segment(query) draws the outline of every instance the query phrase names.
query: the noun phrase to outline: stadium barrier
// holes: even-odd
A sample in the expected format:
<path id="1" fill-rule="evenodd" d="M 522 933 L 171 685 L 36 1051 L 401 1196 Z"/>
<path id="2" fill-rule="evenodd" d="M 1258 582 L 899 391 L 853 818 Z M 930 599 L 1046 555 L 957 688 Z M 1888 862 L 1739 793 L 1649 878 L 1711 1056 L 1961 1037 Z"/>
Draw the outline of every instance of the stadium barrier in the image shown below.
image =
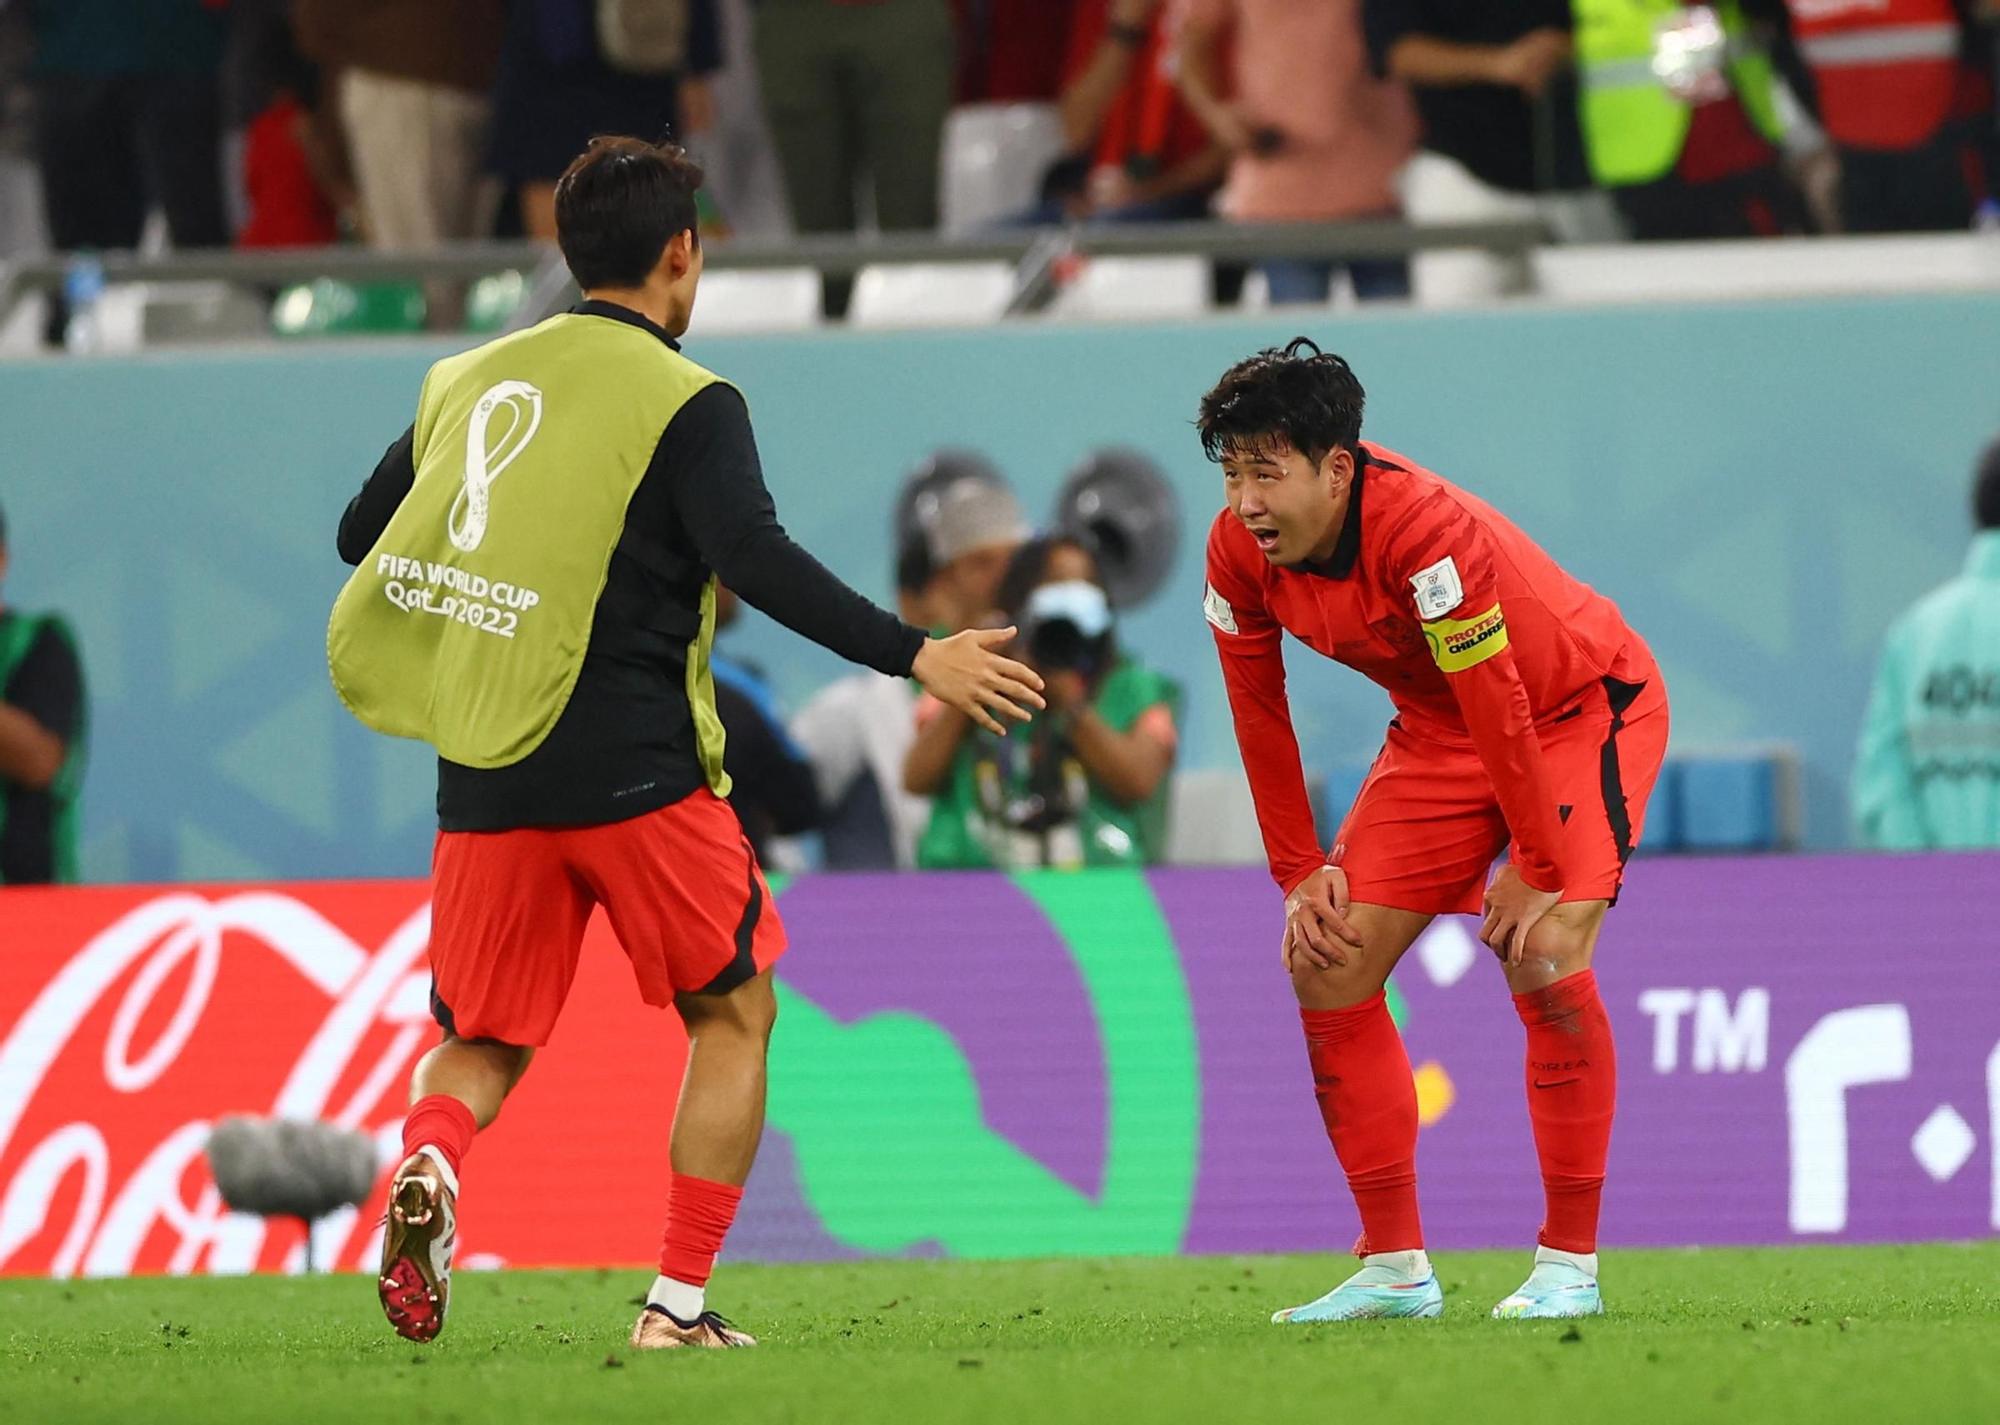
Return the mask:
<path id="1" fill-rule="evenodd" d="M 784 961 L 768 1136 L 730 1252 L 735 1260 L 1346 1249 L 1356 1224 L 1314 1110 L 1296 1019 L 1276 954 L 1279 900 L 1257 871 L 799 878 L 779 892 L 795 947 Z M 1606 1205 L 1606 1243 L 1674 1245 L 1974 1238 L 2000 1226 L 2000 934 L 1990 908 L 2000 856 L 1649 861 L 1639 867 L 1604 936 L 1599 971 L 1621 1046 L 1621 1106 Z M 390 1163 L 409 1064 L 435 1037 L 427 1011 L 427 886 L 405 881 L 245 887 L 7 890 L 0 901 L 0 1274 L 296 1271 L 302 1230 L 224 1212 L 200 1154 L 210 1124 L 231 1112 L 318 1117 L 375 1134 Z M 670 1015 L 637 1005 L 629 974 L 600 918 L 552 1046 L 468 1162 L 464 1265 L 645 1264 L 653 1254 L 682 1045 Z M 1419 1159 L 1431 1243 L 1444 1248 L 1528 1243 L 1541 1208 L 1522 1097 L 1520 1035 L 1500 976 L 1462 918 L 1435 924 L 1397 973 L 1392 1002 L 1412 1055 L 1425 1127 Z M 351 1269 L 373 1263 L 375 1215 L 348 1212 L 321 1225 L 318 1260 Z"/>

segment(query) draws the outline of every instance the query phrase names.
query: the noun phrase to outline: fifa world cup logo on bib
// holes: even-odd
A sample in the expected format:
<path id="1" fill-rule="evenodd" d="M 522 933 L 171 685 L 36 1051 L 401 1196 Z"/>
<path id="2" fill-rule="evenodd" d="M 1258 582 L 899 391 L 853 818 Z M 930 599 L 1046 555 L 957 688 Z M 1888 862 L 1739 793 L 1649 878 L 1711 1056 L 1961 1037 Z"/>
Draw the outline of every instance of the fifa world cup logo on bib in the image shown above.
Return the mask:
<path id="1" fill-rule="evenodd" d="M 482 394 L 474 406 L 468 423 L 463 485 L 448 514 L 448 532 L 452 545 L 467 554 L 477 550 L 486 536 L 490 510 L 491 488 L 505 469 L 522 453 L 537 431 L 542 417 L 543 393 L 525 381 L 509 380 L 497 383 Z M 504 411 L 507 421 L 496 437 L 489 439 L 493 418 Z"/>

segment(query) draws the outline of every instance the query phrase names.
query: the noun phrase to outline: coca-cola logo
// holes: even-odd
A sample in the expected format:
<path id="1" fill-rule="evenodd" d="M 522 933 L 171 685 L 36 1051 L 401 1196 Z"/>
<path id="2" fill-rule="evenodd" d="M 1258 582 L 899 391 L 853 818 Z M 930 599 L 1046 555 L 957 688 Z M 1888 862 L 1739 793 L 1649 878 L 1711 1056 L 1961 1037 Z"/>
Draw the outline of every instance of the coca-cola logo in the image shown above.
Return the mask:
<path id="1" fill-rule="evenodd" d="M 233 1214 L 222 1204 L 201 1155 L 212 1122 L 227 1111 L 319 1119 L 377 1135 L 385 1167 L 394 1151 L 410 1064 L 432 1036 L 423 959 L 429 932 L 429 905 L 404 895 L 378 944 L 371 947 L 292 894 L 249 891 L 212 898 L 191 891 L 159 895 L 131 908 L 56 966 L 0 1041 L 0 1272 L 111 1275 L 143 1270 L 232 1272 L 295 1268 L 305 1247 L 298 1229 Z M 360 1266 L 376 1254 L 378 1228 L 351 1209 L 324 1220 L 315 1234 L 319 1262 Z"/>

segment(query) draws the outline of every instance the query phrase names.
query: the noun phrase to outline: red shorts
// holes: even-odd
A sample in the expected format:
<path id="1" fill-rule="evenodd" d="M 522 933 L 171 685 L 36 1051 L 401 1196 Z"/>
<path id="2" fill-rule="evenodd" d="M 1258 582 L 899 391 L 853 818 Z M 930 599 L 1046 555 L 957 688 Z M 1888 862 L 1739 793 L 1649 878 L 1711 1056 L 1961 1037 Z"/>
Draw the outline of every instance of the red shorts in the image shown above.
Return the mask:
<path id="1" fill-rule="evenodd" d="M 731 806 L 704 787 L 677 803 L 629 820 L 587 827 L 439 833 L 433 857 L 434 899 L 430 949 L 434 1013 L 448 1033 L 535 1047 L 546 1043 L 571 987 L 589 914 L 601 903 L 631 964 L 645 1002 L 667 1007 L 679 993 L 731 990 L 773 964 L 786 948 L 786 935 L 761 870 Z"/>
<path id="2" fill-rule="evenodd" d="M 1490 869 L 1510 838 L 1490 780 L 1472 744 L 1415 736 L 1396 720 L 1340 831 L 1331 860 L 1346 870 L 1352 900 L 1426 913 L 1479 913 Z M 1616 900 L 1624 866 L 1642 833 L 1646 807 L 1666 752 L 1669 718 L 1665 686 L 1657 675 L 1645 684 L 1606 679 L 1586 692 L 1577 704 L 1538 729 L 1544 764 L 1558 803 L 1563 838 L 1558 853 L 1566 874 L 1565 901 Z"/>

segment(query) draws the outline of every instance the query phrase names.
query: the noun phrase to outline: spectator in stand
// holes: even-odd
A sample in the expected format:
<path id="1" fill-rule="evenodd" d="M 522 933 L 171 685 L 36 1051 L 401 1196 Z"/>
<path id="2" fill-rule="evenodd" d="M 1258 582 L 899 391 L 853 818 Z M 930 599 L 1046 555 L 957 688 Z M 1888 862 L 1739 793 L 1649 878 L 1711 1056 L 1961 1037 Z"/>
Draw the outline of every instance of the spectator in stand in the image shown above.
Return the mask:
<path id="1" fill-rule="evenodd" d="M 49 239 L 58 250 L 137 248 L 150 207 L 159 206 L 176 248 L 227 247 L 230 237 L 222 184 L 220 73 L 226 35 L 225 11 L 202 0 L 29 0 L 28 12 L 34 37 L 38 160 Z M 46 335 L 58 342 L 68 317 L 60 301 L 52 302 Z"/>
<path id="2" fill-rule="evenodd" d="M 860 225 L 855 193 L 864 175 L 872 188 L 875 225 L 885 232 L 930 230 L 937 226 L 940 144 L 952 96 L 954 61 L 953 14 L 948 0 L 757 0 L 755 39 L 762 95 L 784 176 L 794 226 L 803 234 L 854 232 Z M 844 293 L 830 296 L 829 306 L 844 309 Z"/>
<path id="3" fill-rule="evenodd" d="M 86 702 L 74 637 L 59 614 L 22 614 L 0 603 L 0 885 L 67 883 L 77 880 L 76 814 L 85 758 Z M 6 577 L 8 551 L 5 513 L 0 511 L 0 582 Z"/>
<path id="4" fill-rule="evenodd" d="M 524 226 L 531 238 L 555 240 L 554 196 L 556 183 L 571 161 L 598 135 L 629 135 L 656 141 L 670 136 L 682 142 L 713 128 L 716 101 L 708 80 L 724 63 L 718 0 L 674 0 L 684 8 L 684 24 L 662 28 L 666 39 L 657 49 L 601 24 L 598 0 L 514 0 L 509 9 L 495 97 L 490 166 L 518 194 Z"/>
<path id="5" fill-rule="evenodd" d="M 934 796 L 931 818 L 918 847 L 918 863 L 925 868 L 1131 866 L 1156 863 L 1164 854 L 1169 776 L 1175 755 L 1179 688 L 1119 650 L 1110 607 L 1094 555 L 1075 540 L 1058 537 L 1029 541 L 1011 563 L 999 596 L 1006 614 L 1021 630 L 1017 654 L 1044 677 L 1048 710 L 1027 729 L 1006 739 L 985 734 L 953 709 L 925 698 L 904 770 L 909 793 Z"/>
<path id="6" fill-rule="evenodd" d="M 1423 146 L 1402 174 L 1405 213 L 1414 222 L 1463 222 L 1510 218 L 1541 219 L 1564 241 L 1615 240 L 1622 232 L 1609 197 L 1592 188 L 1578 125 L 1569 0 L 1524 0 L 1504 6 L 1481 0 L 1365 0 L 1364 14 L 1370 51 L 1378 71 L 1410 85 L 1422 121 Z M 1444 252 L 1420 255 L 1415 261 L 1416 290 L 1425 301 L 1448 302 L 1487 297 L 1518 288 L 1526 276 L 1522 263 L 1476 253 Z"/>
<path id="7" fill-rule="evenodd" d="M 1169 43 L 1161 0 L 1077 0 L 1069 37 L 1065 81 L 1059 100 L 1067 152 L 1044 177 L 1042 202 L 1018 221 L 1036 226 L 1080 221 L 1127 222 L 1190 220 L 1204 217 L 1228 167 L 1228 151 L 1208 133 L 1176 90 L 1166 64 Z"/>
<path id="8" fill-rule="evenodd" d="M 1395 177 L 1414 147 L 1417 126 L 1409 96 L 1400 84 L 1372 74 L 1361 24 L 1360 0 L 1184 0 L 1177 64 L 1182 93 L 1213 135 L 1232 156 L 1220 205 L 1229 218 L 1246 222 L 1330 221 L 1399 216 Z M 1273 304 L 1325 302 L 1338 263 L 1287 259 L 1262 263 Z M 1407 297 L 1411 285 L 1405 259 L 1355 259 L 1344 264 L 1358 299 L 1367 300 Z M 1233 84 L 1224 72 L 1224 44 L 1233 34 Z"/>
<path id="9" fill-rule="evenodd" d="M 484 235 L 491 222 L 491 195 L 481 180 L 480 159 L 490 117 L 489 91 L 496 71 L 505 0 L 295 0 L 294 16 L 300 49 L 328 75 L 329 112 L 338 116 L 359 200 L 361 227 L 371 245 L 395 249 L 420 249 Z"/>
<path id="10" fill-rule="evenodd" d="M 1054 101 L 1065 82 L 1064 62 L 1077 10 L 1099 0 L 952 0 L 957 29 L 956 101 L 961 104 Z"/>
<path id="11" fill-rule="evenodd" d="M 245 248 L 287 248 L 332 244 L 353 221 L 359 202 L 345 165 L 338 124 L 322 107 L 322 75 L 298 50 L 291 22 L 292 0 L 231 0 L 232 31 L 225 67 L 225 97 L 230 126 L 241 133 L 241 180 L 246 215 L 236 234 L 236 245 Z"/>
<path id="12" fill-rule="evenodd" d="M 1574 47 L 1581 88 L 1579 115 L 1586 155 L 1595 182 L 1610 191 L 1633 236 L 1646 241 L 1769 236 L 1808 230 L 1803 200 L 1783 169 L 1780 82 L 1753 18 L 1769 21 L 1783 0 L 1715 0 L 1715 4 L 1663 11 L 1648 0 L 1575 0 Z"/>
<path id="13" fill-rule="evenodd" d="M 780 170 L 764 113 L 752 43 L 752 18 L 756 0 L 719 0 L 721 66 L 707 81 L 714 100 L 713 127 L 687 145 L 705 169 L 705 193 L 710 203 L 704 216 L 704 239 L 712 229 L 719 236 L 778 241 L 785 237 L 789 228 Z"/>
<path id="14" fill-rule="evenodd" d="M 1888 632 L 1863 729 L 1851 790 L 1856 830 L 1865 847 L 1892 850 L 2000 848 L 2000 439 L 1986 449 L 1975 477 L 1972 501 L 1975 533 L 1962 576 L 1936 589 L 1903 614 Z"/>
<path id="15" fill-rule="evenodd" d="M 761 864 L 769 861 L 775 837 L 796 835 L 816 828 L 824 817 L 811 759 L 791 736 L 779 712 L 774 693 L 760 667 L 712 647 L 709 663 L 714 682 L 715 706 L 725 734 L 725 770 L 732 783 L 729 799 Z M 733 590 L 717 585 L 714 629 L 718 635 L 739 620 L 742 604 Z"/>
<path id="16" fill-rule="evenodd" d="M 930 816 L 929 799 L 909 794 L 903 786 L 904 767 L 916 733 L 917 690 L 909 680 L 866 670 L 832 682 L 813 697 L 791 720 L 790 733 L 811 760 L 826 816 L 822 825 L 823 865 L 828 870 L 910 869 L 915 865 L 915 846 Z M 906 539 L 897 561 L 898 613 L 908 624 L 927 629 L 941 626 L 933 606 L 937 576 L 926 539 L 919 531 Z"/>
<path id="17" fill-rule="evenodd" d="M 1967 229 L 1981 206 L 1996 198 L 1993 34 L 1968 0 L 1883 0 L 1880 4 L 1828 5 L 1822 0 L 1787 0 L 1792 38 L 1815 100 L 1814 107 L 1839 160 L 1839 226 L 1854 233 Z"/>

